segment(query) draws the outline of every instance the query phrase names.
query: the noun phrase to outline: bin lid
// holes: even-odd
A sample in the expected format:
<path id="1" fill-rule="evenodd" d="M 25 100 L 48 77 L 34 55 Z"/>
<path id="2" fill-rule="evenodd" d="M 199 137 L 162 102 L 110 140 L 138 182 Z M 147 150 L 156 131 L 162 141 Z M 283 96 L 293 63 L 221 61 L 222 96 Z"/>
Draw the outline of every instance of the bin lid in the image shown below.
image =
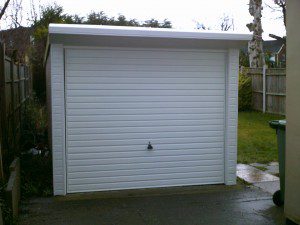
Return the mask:
<path id="1" fill-rule="evenodd" d="M 286 125 L 286 120 L 272 120 L 274 121 L 269 121 L 269 124 L 271 128 L 276 129 L 285 129 Z"/>

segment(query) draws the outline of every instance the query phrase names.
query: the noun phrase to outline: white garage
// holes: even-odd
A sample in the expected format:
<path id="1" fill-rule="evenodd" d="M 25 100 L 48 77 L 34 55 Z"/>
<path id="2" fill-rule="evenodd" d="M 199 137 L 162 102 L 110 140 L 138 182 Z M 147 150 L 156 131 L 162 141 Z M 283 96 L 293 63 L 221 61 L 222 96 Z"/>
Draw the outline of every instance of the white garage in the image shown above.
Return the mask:
<path id="1" fill-rule="evenodd" d="M 49 28 L 49 41 L 46 64 L 47 78 L 47 91 L 50 122 L 50 137 L 53 156 L 53 183 L 55 195 L 64 195 L 69 193 L 112 190 L 211 184 L 235 184 L 237 140 L 238 49 L 250 39 L 250 34 L 219 33 L 165 29 L 100 26 L 88 25 L 65 25 L 51 24 Z"/>

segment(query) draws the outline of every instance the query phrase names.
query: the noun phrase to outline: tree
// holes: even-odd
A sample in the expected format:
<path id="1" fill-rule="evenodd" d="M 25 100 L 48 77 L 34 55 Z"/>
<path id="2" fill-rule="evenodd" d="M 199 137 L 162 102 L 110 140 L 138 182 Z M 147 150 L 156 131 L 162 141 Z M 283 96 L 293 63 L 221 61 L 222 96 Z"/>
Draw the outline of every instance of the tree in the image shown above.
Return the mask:
<path id="1" fill-rule="evenodd" d="M 253 33 L 252 39 L 249 41 L 248 46 L 249 57 L 250 67 L 254 68 L 261 67 L 266 64 L 265 63 L 265 62 L 263 50 L 263 45 L 262 34 L 263 32 L 261 20 L 262 14 L 262 0 L 249 0 L 249 12 L 253 17 L 253 21 L 254 22 L 247 24 L 248 29 Z"/>
<path id="2" fill-rule="evenodd" d="M 245 67 L 249 67 L 249 54 L 246 52 L 242 50 L 240 50 L 239 59 L 239 65 Z"/>
<path id="3" fill-rule="evenodd" d="M 43 101 L 45 100 L 45 77 L 43 65 L 43 61 L 46 48 L 47 39 L 48 35 L 48 27 L 50 23 L 82 23 L 82 18 L 77 15 L 70 15 L 66 14 L 61 6 L 54 4 L 55 5 L 50 5 L 43 7 L 41 7 L 41 11 L 37 14 L 35 12 L 36 17 L 34 21 L 32 26 L 34 30 L 33 35 L 33 40 L 31 48 L 30 61 L 32 66 L 33 82 L 33 87 L 35 91 L 38 98 Z"/>
<path id="4" fill-rule="evenodd" d="M 285 28 L 286 26 L 286 0 L 274 0 L 274 3 L 280 8 L 283 15 L 283 20 Z"/>
<path id="5" fill-rule="evenodd" d="M 161 28 L 170 28 L 172 27 L 171 22 L 165 19 L 161 24 L 158 20 L 152 18 L 152 19 L 146 21 L 142 24 L 140 26 L 146 27 Z"/>
<path id="6" fill-rule="evenodd" d="M 203 24 L 205 23 L 196 22 L 196 29 L 201 30 L 210 30 L 211 28 L 206 26 L 206 25 Z"/>
<path id="7" fill-rule="evenodd" d="M 87 19 L 83 23 L 87 24 L 104 25 L 125 26 L 147 27 L 166 28 L 171 28 L 172 26 L 171 22 L 165 19 L 163 22 L 159 22 L 158 20 L 154 19 L 153 18 L 142 23 L 140 23 L 135 19 L 127 19 L 125 16 L 120 14 L 117 18 L 113 17 L 109 17 L 102 11 L 98 12 L 91 12 L 91 13 L 87 15 Z"/>
<path id="8" fill-rule="evenodd" d="M 234 19 L 227 15 L 222 15 L 224 16 L 220 18 L 220 21 L 218 25 L 214 26 L 213 25 L 213 29 L 219 30 L 223 31 L 234 30 Z M 211 30 L 212 28 L 208 26 L 203 23 L 196 21 L 195 20 L 196 25 L 196 29 L 201 30 Z"/>
<path id="9" fill-rule="evenodd" d="M 266 4 L 265 5 L 274 11 L 280 11 L 282 14 L 283 21 L 285 28 L 286 26 L 286 0 L 273 0 L 273 1 L 275 5 L 275 6 L 270 5 Z"/>
<path id="10" fill-rule="evenodd" d="M 221 31 L 225 31 L 232 30 L 234 31 L 234 19 L 229 17 L 228 15 L 224 15 L 221 19 L 221 21 L 220 25 Z"/>
<path id="11" fill-rule="evenodd" d="M 103 11 L 99 11 L 101 12 L 92 12 L 87 16 L 87 20 L 83 23 L 89 24 L 100 25 L 107 25 L 108 23 L 109 18 L 107 17 Z"/>
<path id="12" fill-rule="evenodd" d="M 0 8 L 0 21 L 2 19 L 3 15 L 4 15 L 7 8 L 9 4 L 10 0 L 6 0 L 3 6 L 3 7 Z"/>
<path id="13" fill-rule="evenodd" d="M 13 0 L 10 9 L 9 17 L 11 20 L 11 27 L 13 28 L 17 28 L 22 26 L 21 24 L 23 19 L 23 15 L 22 0 Z"/>
<path id="14" fill-rule="evenodd" d="M 127 18 L 123 15 L 119 15 L 117 19 L 114 19 L 114 17 L 111 18 L 109 23 L 111 23 L 111 25 L 122 26 L 139 26 L 139 22 L 138 24 L 137 20 L 133 19 L 127 20 Z"/>

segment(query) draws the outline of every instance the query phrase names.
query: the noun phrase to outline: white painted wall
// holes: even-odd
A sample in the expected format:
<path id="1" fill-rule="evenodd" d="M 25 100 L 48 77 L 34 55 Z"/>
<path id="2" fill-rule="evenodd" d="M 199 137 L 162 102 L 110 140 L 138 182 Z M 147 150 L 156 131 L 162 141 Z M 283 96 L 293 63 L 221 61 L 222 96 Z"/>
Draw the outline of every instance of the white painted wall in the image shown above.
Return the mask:
<path id="1" fill-rule="evenodd" d="M 52 145 L 53 168 L 53 177 L 54 195 L 65 195 L 66 193 L 65 158 L 65 113 L 64 74 L 64 49 L 62 45 L 53 44 L 51 47 L 48 58 L 50 57 L 51 63 L 50 69 L 51 73 L 51 88 L 50 92 L 51 96 L 51 117 L 52 121 L 51 128 L 52 140 L 51 147 Z"/>
<path id="2" fill-rule="evenodd" d="M 239 49 L 229 49 L 228 53 L 226 81 L 226 112 L 225 116 L 226 120 L 225 143 L 225 184 L 232 185 L 236 184 L 236 174 L 237 152 L 237 135 L 238 113 L 238 84 L 239 62 Z"/>

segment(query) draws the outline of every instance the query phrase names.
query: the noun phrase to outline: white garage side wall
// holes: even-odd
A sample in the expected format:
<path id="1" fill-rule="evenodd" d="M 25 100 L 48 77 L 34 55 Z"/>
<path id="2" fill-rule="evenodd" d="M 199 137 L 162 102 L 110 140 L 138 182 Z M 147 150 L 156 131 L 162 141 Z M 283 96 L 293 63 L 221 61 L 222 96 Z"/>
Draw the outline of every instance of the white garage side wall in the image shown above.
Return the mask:
<path id="1" fill-rule="evenodd" d="M 238 83 L 239 61 L 239 49 L 229 49 L 228 54 L 227 70 L 226 91 L 226 116 L 227 122 L 226 120 L 225 139 L 225 185 L 232 185 L 236 184 L 236 174 L 237 152 L 237 135 L 238 113 Z"/>
<path id="2" fill-rule="evenodd" d="M 52 149 L 52 114 L 51 107 L 52 109 L 51 92 L 51 59 L 50 55 L 47 59 L 46 64 L 46 92 L 47 108 L 48 116 L 47 114 L 48 124 L 48 138 L 49 148 Z"/>
<path id="3" fill-rule="evenodd" d="M 65 172 L 66 168 L 65 161 L 65 102 L 64 95 L 65 97 L 64 84 L 64 50 L 63 45 L 52 44 L 50 49 L 51 67 L 51 105 L 52 133 L 52 146 L 53 168 L 53 183 L 54 195 L 66 195 L 66 177 Z"/>

